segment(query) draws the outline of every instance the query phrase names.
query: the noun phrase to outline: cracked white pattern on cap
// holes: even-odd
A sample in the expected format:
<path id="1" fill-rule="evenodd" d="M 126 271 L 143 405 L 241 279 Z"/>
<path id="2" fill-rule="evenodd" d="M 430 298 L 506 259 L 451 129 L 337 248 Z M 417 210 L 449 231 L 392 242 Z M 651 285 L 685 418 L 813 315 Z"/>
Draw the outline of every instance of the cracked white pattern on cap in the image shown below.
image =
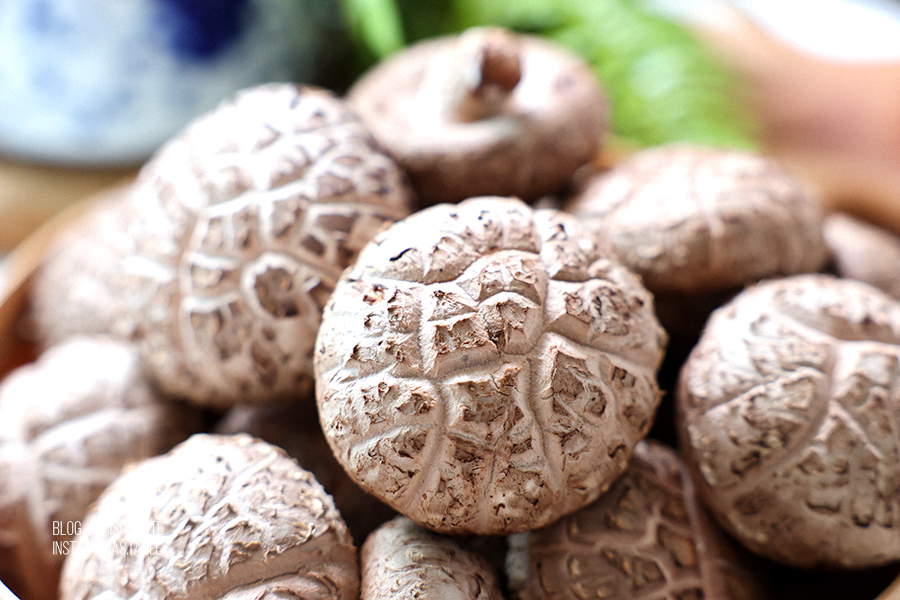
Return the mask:
<path id="1" fill-rule="evenodd" d="M 107 489 L 84 523 L 75 548 L 65 563 L 60 597 L 64 600 L 85 599 L 159 599 L 176 597 L 193 600 L 281 598 L 290 595 L 311 600 L 356 600 L 360 588 L 357 555 L 345 526 L 331 500 L 314 478 L 280 449 L 249 436 L 215 436 L 198 433 L 163 456 L 140 462 L 120 477 Z"/>
<path id="2" fill-rule="evenodd" d="M 748 289 L 713 314 L 699 342 L 682 369 L 676 398 L 681 439 L 702 497 L 723 526 L 748 548 L 775 560 L 798 567 L 864 568 L 900 559 L 900 425 L 897 408 L 900 391 L 900 304 L 875 288 L 862 283 L 823 275 L 803 275 L 765 282 Z"/>
<path id="3" fill-rule="evenodd" d="M 440 205 L 421 211 L 382 232 L 364 249 L 354 267 L 345 272 L 329 302 L 316 345 L 317 398 L 323 429 L 339 460 L 361 486 L 419 524 L 442 532 L 505 533 L 538 527 L 593 500 L 623 470 L 634 445 L 650 428 L 660 394 L 655 378 L 667 337 L 654 316 L 652 298 L 632 273 L 601 255 L 596 243 L 583 234 L 572 217 L 553 210 L 533 210 L 517 199 L 475 198 L 458 205 Z"/>
<path id="4" fill-rule="evenodd" d="M 136 333 L 149 368 L 163 389 L 201 404 L 223 408 L 238 402 L 264 402 L 278 395 L 294 395 L 311 383 L 313 344 L 324 304 L 342 270 L 353 262 L 357 252 L 383 225 L 409 214 L 410 192 L 404 176 L 394 162 L 378 148 L 362 123 L 329 91 L 286 84 L 271 84 L 245 90 L 196 122 L 168 144 L 144 167 L 131 194 L 138 215 L 129 232 L 135 239 L 135 255 L 125 258 L 125 275 L 133 279 L 137 296 L 146 299 Z"/>

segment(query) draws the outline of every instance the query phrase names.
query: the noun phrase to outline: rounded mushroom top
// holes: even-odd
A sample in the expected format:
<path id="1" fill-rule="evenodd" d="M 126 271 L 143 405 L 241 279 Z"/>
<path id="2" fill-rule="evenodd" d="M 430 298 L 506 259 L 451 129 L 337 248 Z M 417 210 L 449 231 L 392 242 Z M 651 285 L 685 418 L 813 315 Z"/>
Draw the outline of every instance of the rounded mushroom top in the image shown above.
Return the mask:
<path id="1" fill-rule="evenodd" d="M 683 144 L 675 144 L 646 149 L 617 164 L 611 171 L 597 176 L 567 205 L 567 210 L 577 215 L 611 243 L 615 257 L 639 274 L 651 291 L 691 293 L 720 291 L 767 277 L 817 271 L 824 263 L 827 255 L 822 236 L 822 209 L 820 199 L 800 180 L 774 160 L 749 152 Z"/>
<path id="2" fill-rule="evenodd" d="M 138 333 L 148 365 L 165 391 L 220 408 L 240 402 L 261 402 L 278 395 L 291 394 L 312 377 L 312 347 L 323 306 L 340 272 L 353 261 L 359 249 L 382 225 L 409 214 L 410 193 L 401 170 L 378 148 L 366 129 L 341 100 L 323 90 L 286 84 L 270 84 L 243 91 L 194 123 L 162 149 L 142 170 L 131 196 L 139 214 L 130 231 L 137 241 L 135 255 L 125 260 L 126 275 L 136 279 L 136 297 L 146 298 Z"/>
<path id="3" fill-rule="evenodd" d="M 438 205 L 415 214 L 383 231 L 362 251 L 356 264 L 343 274 L 327 307 L 316 345 L 317 401 L 325 435 L 345 469 L 366 489 L 417 523 L 444 532 L 506 533 L 540 526 L 591 501 L 621 472 L 636 441 L 648 432 L 660 395 L 655 379 L 666 338 L 654 315 L 652 298 L 632 273 L 600 255 L 596 243 L 586 237 L 572 218 L 556 210 L 534 210 L 515 199 L 475 198 L 456 205 Z"/>
<path id="4" fill-rule="evenodd" d="M 199 415 L 188 407 L 163 401 L 145 378 L 136 349 L 130 344 L 102 338 L 73 337 L 43 353 L 36 362 L 13 371 L 0 386 L 0 577 L 17 577 L 30 598 L 55 598 L 55 583 L 64 556 L 53 545 L 69 541 L 74 533 L 71 526 L 53 528 L 53 523 L 76 524 L 87 514 L 89 506 L 126 464 L 165 452 L 201 428 Z"/>
<path id="5" fill-rule="evenodd" d="M 263 596 L 269 591 L 310 599 L 355 600 L 359 592 L 358 558 L 348 533 L 331 500 L 314 478 L 276 447 L 248 436 L 217 436 L 198 433 L 163 456 L 140 462 L 115 480 L 92 509 L 64 566 L 60 597 L 64 600 L 99 597 L 114 599 L 141 598 L 229 599 Z"/>
<path id="6" fill-rule="evenodd" d="M 369 536 L 361 550 L 361 600 L 393 600 L 399 598 L 410 598 L 460 600 L 502 600 L 503 596 L 497 575 L 489 562 L 451 537 L 437 534 L 420 527 L 401 515 L 382 525 Z"/>
<path id="7" fill-rule="evenodd" d="M 724 600 L 760 600 L 765 597 L 759 579 L 748 566 L 745 556 L 717 529 L 700 504 L 686 468 L 673 450 L 657 443 L 642 442 L 637 445 L 627 470 L 597 501 L 543 529 L 511 537 L 506 562 L 511 596 L 519 600 L 604 598 L 611 600 L 631 600 L 650 597 L 695 598 L 712 598 Z"/>
<path id="8" fill-rule="evenodd" d="M 419 42 L 382 62 L 358 80 L 348 92 L 348 100 L 372 129 L 374 135 L 408 171 L 422 205 L 457 201 L 479 195 L 508 195 L 530 200 L 558 191 L 577 168 L 595 158 L 607 127 L 605 97 L 588 65 L 565 49 L 540 38 L 488 27 L 471 29 L 461 34 Z"/>
<path id="9" fill-rule="evenodd" d="M 773 559 L 796 566 L 865 567 L 900 559 L 897 500 L 900 495 L 900 427 L 895 416 L 900 372 L 900 304 L 878 290 L 863 283 L 820 275 L 805 275 L 762 283 L 745 291 L 713 314 L 700 340 L 683 367 L 677 392 L 679 432 L 704 499 L 724 526 L 748 547 Z"/>
<path id="10" fill-rule="evenodd" d="M 900 299 L 900 237 L 893 232 L 845 213 L 834 213 L 826 216 L 823 225 L 823 233 L 825 242 L 830 252 L 835 272 L 838 276 L 857 280 L 873 285 L 896 299 Z"/>

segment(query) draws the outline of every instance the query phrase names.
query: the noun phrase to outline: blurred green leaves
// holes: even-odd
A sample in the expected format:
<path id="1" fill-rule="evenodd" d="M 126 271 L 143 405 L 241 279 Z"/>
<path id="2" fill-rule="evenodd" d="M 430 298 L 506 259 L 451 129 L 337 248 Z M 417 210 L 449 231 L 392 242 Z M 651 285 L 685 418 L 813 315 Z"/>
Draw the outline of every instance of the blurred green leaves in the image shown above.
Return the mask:
<path id="1" fill-rule="evenodd" d="M 683 27 L 644 8 L 638 0 L 343 0 L 360 38 L 375 58 L 381 58 L 396 50 L 402 43 L 461 30 L 470 26 L 493 24 L 544 36 L 569 48 L 589 62 L 604 86 L 610 101 L 613 132 L 630 143 L 645 146 L 681 141 L 732 147 L 753 148 L 757 146 L 750 117 L 737 98 L 738 82 L 732 74 L 714 60 L 702 43 Z"/>
<path id="2" fill-rule="evenodd" d="M 382 58 L 402 48 L 406 44 L 400 13 L 395 0 L 341 0 L 353 36 L 361 43 L 363 50 L 368 52 L 376 59 Z"/>

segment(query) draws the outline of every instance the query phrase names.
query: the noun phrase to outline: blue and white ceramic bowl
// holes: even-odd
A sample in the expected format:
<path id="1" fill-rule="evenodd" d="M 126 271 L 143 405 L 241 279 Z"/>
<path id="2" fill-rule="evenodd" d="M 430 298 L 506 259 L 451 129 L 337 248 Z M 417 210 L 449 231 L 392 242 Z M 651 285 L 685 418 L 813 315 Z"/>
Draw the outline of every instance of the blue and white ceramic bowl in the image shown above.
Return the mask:
<path id="1" fill-rule="evenodd" d="M 324 0 L 0 0 L 0 154 L 41 161 L 81 165 L 120 165 L 140 162 L 196 115 L 208 110 L 239 88 L 268 81 L 309 81 L 323 39 L 323 12 L 331 11 Z"/>

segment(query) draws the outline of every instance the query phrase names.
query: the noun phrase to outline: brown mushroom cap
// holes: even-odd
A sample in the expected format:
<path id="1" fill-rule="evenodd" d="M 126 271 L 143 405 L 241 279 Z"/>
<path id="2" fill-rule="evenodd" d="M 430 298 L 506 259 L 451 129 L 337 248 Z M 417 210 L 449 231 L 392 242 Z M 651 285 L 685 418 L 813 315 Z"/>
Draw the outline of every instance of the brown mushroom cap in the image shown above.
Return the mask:
<path id="1" fill-rule="evenodd" d="M 824 263 L 827 255 L 821 232 L 823 214 L 820 200 L 805 184 L 772 159 L 748 152 L 682 144 L 674 144 L 646 149 L 617 164 L 612 170 L 596 177 L 565 209 L 581 218 L 611 243 L 615 257 L 642 277 L 646 286 L 655 293 L 694 293 L 722 291 L 767 277 L 817 271 Z"/>
<path id="2" fill-rule="evenodd" d="M 199 416 L 187 407 L 162 401 L 149 384 L 140 367 L 137 351 L 132 345 L 107 339 L 74 337 L 44 352 L 36 363 L 21 367 L 9 375 L 0 387 L 0 577 L 14 587 L 20 579 L 18 593 L 32 600 L 56 599 L 56 586 L 66 549 L 90 506 L 126 464 L 165 452 L 201 428 Z"/>
<path id="3" fill-rule="evenodd" d="M 377 146 L 360 121 L 331 92 L 286 84 L 270 84 L 243 91 L 194 123 L 162 149 L 143 169 L 132 193 L 139 217 L 129 230 L 136 240 L 136 253 L 125 261 L 128 275 L 142 278 L 141 297 L 148 297 L 137 333 L 149 368 L 165 391 L 222 409 L 237 402 L 263 402 L 278 395 L 295 394 L 311 381 L 313 344 L 323 306 L 339 274 L 381 226 L 408 214 L 410 193 L 401 170 Z"/>
<path id="4" fill-rule="evenodd" d="M 671 449 L 656 443 L 641 442 L 636 447 L 628 469 L 597 501 L 541 530 L 511 536 L 507 565 L 511 595 L 518 600 L 580 600 L 586 598 L 602 598 L 610 600 L 634 600 L 640 598 L 661 598 L 735 600 L 761 600 L 766 597 L 758 576 L 741 559 L 740 551 L 714 525 L 701 506 L 686 468 Z"/>
<path id="5" fill-rule="evenodd" d="M 830 251 L 836 274 L 842 277 L 853 279 L 873 285 L 896 299 L 900 299 L 900 237 L 888 230 L 845 213 L 836 213 L 826 216 L 823 225 L 823 232 L 826 245 Z"/>
<path id="6" fill-rule="evenodd" d="M 592 501 L 624 469 L 634 444 L 649 431 L 660 394 L 655 379 L 666 338 L 653 313 L 653 299 L 632 273 L 604 257 L 571 217 L 554 210 L 535 211 L 516 199 L 475 198 L 456 205 L 438 205 L 415 214 L 383 231 L 361 252 L 357 263 L 343 274 L 327 307 L 316 345 L 317 401 L 325 435 L 345 469 L 361 486 L 419 524 L 438 531 L 499 534 L 539 527 Z"/>
<path id="7" fill-rule="evenodd" d="M 421 205 L 459 201 L 472 196 L 490 195 L 516 196 L 529 201 L 560 190 L 577 168 L 595 158 L 606 130 L 606 100 L 592 71 L 581 59 L 548 41 L 495 28 L 475 28 L 458 35 L 419 42 L 375 66 L 348 91 L 348 101 L 371 128 L 377 140 L 392 153 L 409 174 Z"/>
<path id="8" fill-rule="evenodd" d="M 900 426 L 896 417 L 900 358 L 900 304 L 867 284 L 820 275 L 804 275 L 763 283 L 747 290 L 715 312 L 682 371 L 676 397 L 681 441 L 703 498 L 721 524 L 750 549 L 778 561 L 798 567 L 867 567 L 900 559 L 900 536 L 897 532 L 900 515 Z"/>
<path id="9" fill-rule="evenodd" d="M 331 500 L 314 478 L 276 447 L 248 436 L 218 436 L 197 434 L 164 456 L 142 461 L 114 481 L 92 510 L 64 566 L 60 599 L 104 597 L 111 600 L 137 597 L 200 600 L 275 597 L 295 597 L 310 600 L 356 600 L 359 592 L 358 557 L 346 529 Z"/>
<path id="10" fill-rule="evenodd" d="M 431 532 L 416 525 L 407 518 L 400 516 L 382 525 L 369 536 L 361 550 L 361 600 L 393 600 L 401 598 L 415 598 L 441 600 L 503 600 L 499 580 L 490 563 L 473 551 L 458 543 L 456 539 Z"/>

